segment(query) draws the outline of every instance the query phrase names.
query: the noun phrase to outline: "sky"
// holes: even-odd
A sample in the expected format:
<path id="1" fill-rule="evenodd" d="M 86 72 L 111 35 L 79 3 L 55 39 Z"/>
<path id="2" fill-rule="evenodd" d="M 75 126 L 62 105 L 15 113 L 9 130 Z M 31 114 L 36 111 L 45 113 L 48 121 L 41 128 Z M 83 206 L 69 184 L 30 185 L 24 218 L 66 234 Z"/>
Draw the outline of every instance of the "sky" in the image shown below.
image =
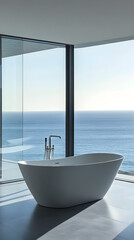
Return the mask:
<path id="1" fill-rule="evenodd" d="M 91 47 L 75 49 L 75 110 L 78 111 L 101 110 L 134 110 L 134 66 L 133 68 L 134 60 L 134 40 Z M 3 80 L 2 84 L 3 90 L 3 111 L 21 111 L 23 106 L 23 111 L 65 111 L 65 48 L 56 48 L 54 49 L 46 50 L 12 57 L 4 58 L 2 64 L 2 74 Z"/>
<path id="2" fill-rule="evenodd" d="M 76 49 L 75 52 L 75 110 L 130 110 L 134 110 L 134 54 L 134 40 L 122 42 L 91 47 Z"/>
<path id="3" fill-rule="evenodd" d="M 65 110 L 65 48 L 54 48 L 56 49 L 47 50 L 28 54 L 20 55 L 13 57 L 4 58 L 3 61 L 2 80 L 3 78 L 3 111 L 22 111 L 22 107 L 24 111 L 61 111 Z"/>

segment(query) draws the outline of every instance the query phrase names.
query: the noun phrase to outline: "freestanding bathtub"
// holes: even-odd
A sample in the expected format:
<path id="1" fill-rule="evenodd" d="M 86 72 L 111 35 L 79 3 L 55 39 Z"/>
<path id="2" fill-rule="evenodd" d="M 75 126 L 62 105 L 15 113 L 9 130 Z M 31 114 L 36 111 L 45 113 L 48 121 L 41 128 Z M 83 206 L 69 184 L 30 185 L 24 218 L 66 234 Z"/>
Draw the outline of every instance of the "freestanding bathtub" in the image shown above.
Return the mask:
<path id="1" fill-rule="evenodd" d="M 62 159 L 51 160 L 33 161 L 22 161 L 18 163 L 23 176 L 26 183 L 31 192 L 38 204 L 46 207 L 59 208 L 64 208 L 68 207 L 97 200 L 102 199 L 110 187 L 123 160 L 123 156 L 117 154 L 101 153 L 95 153 L 91 154 L 86 154 L 78 156 L 70 157 Z"/>

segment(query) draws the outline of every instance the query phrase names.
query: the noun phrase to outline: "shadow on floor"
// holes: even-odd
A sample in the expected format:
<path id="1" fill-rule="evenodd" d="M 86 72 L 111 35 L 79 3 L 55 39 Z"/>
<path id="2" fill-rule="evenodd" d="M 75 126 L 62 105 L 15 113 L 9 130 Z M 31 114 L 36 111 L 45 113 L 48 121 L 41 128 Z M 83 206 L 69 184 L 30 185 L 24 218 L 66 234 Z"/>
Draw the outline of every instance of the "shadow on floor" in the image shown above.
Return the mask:
<path id="1" fill-rule="evenodd" d="M 116 237 L 112 240 L 134 240 L 134 222 L 132 223 L 126 228 Z"/>
<path id="2" fill-rule="evenodd" d="M 0 225 L 1 239 L 4 240 L 9 239 L 18 240 L 33 240 L 38 238 L 46 233 L 58 225 L 62 223 L 80 212 L 97 202 L 95 202 L 79 205 L 77 206 L 64 209 L 55 209 L 38 206 L 33 198 L 29 200 L 27 200 L 20 202 L 18 202 L 11 204 L 3 206 L 0 209 Z"/>
<path id="3" fill-rule="evenodd" d="M 0 199 L 2 199 L 6 197 L 11 197 L 11 199 L 12 201 L 12 196 L 15 196 L 16 194 L 23 193 L 27 191 L 27 188 L 19 191 L 18 191 L 8 194 L 0 196 Z M 6 199 L 8 200 L 3 200 L 0 202 L 9 201 L 10 199 L 10 198 Z M 16 197 L 13 198 L 14 200 L 15 198 Z M 29 194 L 30 196 L 30 193 Z M 22 197 L 22 196 L 21 195 L 21 197 Z"/>

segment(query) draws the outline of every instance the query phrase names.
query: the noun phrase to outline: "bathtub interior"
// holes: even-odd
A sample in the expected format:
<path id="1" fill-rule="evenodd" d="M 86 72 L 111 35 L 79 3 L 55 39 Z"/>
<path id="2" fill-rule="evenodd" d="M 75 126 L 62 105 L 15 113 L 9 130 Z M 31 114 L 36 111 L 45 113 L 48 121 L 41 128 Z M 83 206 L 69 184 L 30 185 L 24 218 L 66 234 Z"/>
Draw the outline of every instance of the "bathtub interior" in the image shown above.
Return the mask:
<path id="1" fill-rule="evenodd" d="M 63 158 L 61 159 L 50 160 L 28 161 L 20 161 L 19 164 L 27 165 L 32 166 L 40 166 L 51 167 L 49 166 L 55 167 L 66 166 L 81 165 L 96 164 L 103 163 L 111 161 L 121 161 L 123 160 L 123 156 L 118 154 L 102 153 L 93 153 L 91 154 L 87 154 L 76 156 Z"/>

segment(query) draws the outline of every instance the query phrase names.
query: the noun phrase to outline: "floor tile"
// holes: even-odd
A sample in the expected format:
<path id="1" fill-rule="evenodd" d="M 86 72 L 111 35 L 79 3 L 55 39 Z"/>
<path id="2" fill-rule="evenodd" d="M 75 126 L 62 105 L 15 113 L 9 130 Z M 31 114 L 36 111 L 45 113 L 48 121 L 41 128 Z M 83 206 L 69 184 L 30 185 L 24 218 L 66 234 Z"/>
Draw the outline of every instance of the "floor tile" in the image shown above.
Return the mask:
<path id="1" fill-rule="evenodd" d="M 5 224 L 0 224 L 0 239 L 3 240 L 19 240 L 17 239 L 21 240 L 25 240 L 23 239 L 22 239 L 18 233 L 16 233 L 18 232 L 13 230 L 15 229 L 13 229 L 9 226 L 8 226 Z"/>
<path id="2" fill-rule="evenodd" d="M 87 216 L 91 213 L 92 213 L 109 218 L 110 219 L 116 220 L 125 223 L 132 223 L 134 220 L 134 215 L 133 211 L 119 208 L 117 207 L 112 206 L 109 202 L 104 199 L 103 199 L 98 202 L 90 207 L 90 211 L 89 212 L 87 208 L 82 214 L 86 217 L 87 214 Z"/>
<path id="3" fill-rule="evenodd" d="M 128 227 L 123 230 L 125 231 L 122 231 L 119 235 L 119 237 L 123 237 L 121 238 L 125 237 L 123 238 L 130 240 L 134 240 L 134 221 L 133 223 L 128 226 Z"/>
<path id="4" fill-rule="evenodd" d="M 108 192 L 105 197 L 105 200 L 109 202 L 107 203 L 114 207 L 128 210 L 132 211 L 134 214 L 134 193 L 133 195 L 134 189 L 134 184 L 132 183 L 123 182 L 119 181 L 114 181 L 114 182 Z"/>
<path id="5" fill-rule="evenodd" d="M 123 230 L 128 226 L 125 224 L 102 217 L 97 216 L 99 215 L 94 215 L 90 216 L 90 219 L 82 218 L 80 213 L 78 215 L 58 226 L 41 237 L 40 240 L 87 240 L 91 239 L 92 240 L 111 240 L 115 237 Z"/>
<path id="6" fill-rule="evenodd" d="M 39 206 L 33 198 L 24 182 L 10 184 L 0 185 L 0 240 L 32 240 L 36 239 L 53 240 L 118 240 L 134 240 L 134 184 L 118 181 L 114 181 L 110 189 L 103 200 L 92 203 L 83 204 L 75 207 L 64 209 L 52 209 Z"/>

